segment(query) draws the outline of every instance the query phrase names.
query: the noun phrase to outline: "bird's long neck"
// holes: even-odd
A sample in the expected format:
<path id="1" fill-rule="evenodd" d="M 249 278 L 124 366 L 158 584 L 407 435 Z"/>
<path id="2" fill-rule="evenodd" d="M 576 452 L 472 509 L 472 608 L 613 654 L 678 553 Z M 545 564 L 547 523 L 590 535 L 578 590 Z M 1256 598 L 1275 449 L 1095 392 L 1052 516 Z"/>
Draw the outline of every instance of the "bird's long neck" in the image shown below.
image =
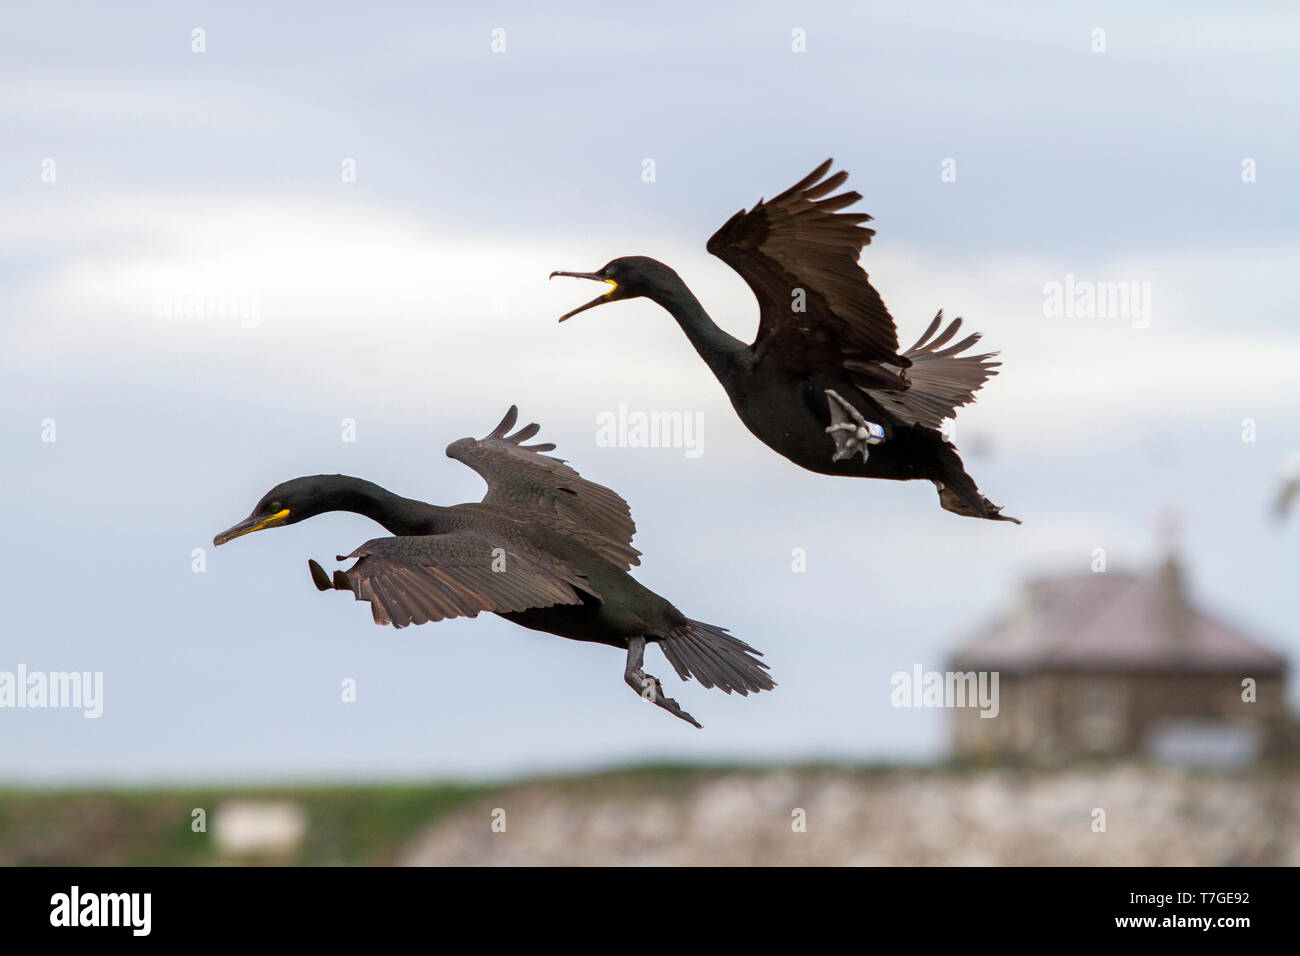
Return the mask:
<path id="1" fill-rule="evenodd" d="M 673 316 L 699 354 L 718 378 L 726 384 L 730 374 L 737 369 L 740 356 L 747 347 L 745 343 L 719 328 L 684 282 L 674 273 L 670 281 L 648 296 Z"/>
<path id="2" fill-rule="evenodd" d="M 330 490 L 324 497 L 320 511 L 346 511 L 362 515 L 376 521 L 394 535 L 414 535 L 439 533 L 444 524 L 444 517 L 448 509 L 397 495 L 371 482 L 349 476 L 338 476 Z"/>

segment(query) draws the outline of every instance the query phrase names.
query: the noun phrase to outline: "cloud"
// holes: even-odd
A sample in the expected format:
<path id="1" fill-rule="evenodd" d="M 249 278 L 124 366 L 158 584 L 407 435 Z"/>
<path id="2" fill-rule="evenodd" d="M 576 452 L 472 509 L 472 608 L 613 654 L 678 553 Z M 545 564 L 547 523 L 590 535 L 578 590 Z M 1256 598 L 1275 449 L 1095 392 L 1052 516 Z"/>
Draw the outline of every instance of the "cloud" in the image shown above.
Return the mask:
<path id="1" fill-rule="evenodd" d="M 524 389 L 565 382 L 613 385 L 683 410 L 714 401 L 720 394 L 671 320 L 648 302 L 610 306 L 557 328 L 554 318 L 590 294 L 579 282 L 545 281 L 552 268 L 594 268 L 607 258 L 599 249 L 654 248 L 681 271 L 722 324 L 744 337 L 756 327 L 757 306 L 741 280 L 706 253 L 643 236 L 523 235 L 510 231 L 463 234 L 386 205 L 304 197 L 138 194 L 47 208 L 39 215 L 33 203 L 12 204 L 0 218 L 0 249 L 41 249 L 52 264 L 17 285 L 9 328 L 9 359 L 61 369 L 93 368 L 112 350 L 120 367 L 144 370 L 166 363 L 193 365 L 282 393 L 298 393 L 304 380 L 347 381 L 383 390 L 397 404 L 428 398 L 439 375 Z M 1001 353 L 1004 366 L 957 422 L 1024 436 L 1036 446 L 1098 437 L 1140 421 L 1220 412 L 1253 416 L 1290 405 L 1300 345 L 1268 278 L 1300 272 L 1300 247 L 1225 250 L 1212 258 L 1153 252 L 1140 262 L 1082 261 L 1070 267 L 1082 279 L 1146 282 L 1154 289 L 1150 327 L 1124 318 L 1047 318 L 1043 310 L 1043 284 L 1063 278 L 1061 265 L 1025 258 L 985 261 L 938 256 L 894 244 L 868 247 L 864 260 L 909 344 L 940 305 L 984 334 L 983 346 Z"/>

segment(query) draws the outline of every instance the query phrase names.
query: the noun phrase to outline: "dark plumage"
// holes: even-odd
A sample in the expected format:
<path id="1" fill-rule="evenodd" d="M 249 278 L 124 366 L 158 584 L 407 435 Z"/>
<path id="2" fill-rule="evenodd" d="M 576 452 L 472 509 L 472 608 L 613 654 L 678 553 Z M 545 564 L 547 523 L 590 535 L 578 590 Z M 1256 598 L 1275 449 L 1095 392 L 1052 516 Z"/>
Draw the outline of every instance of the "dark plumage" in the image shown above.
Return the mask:
<path id="1" fill-rule="evenodd" d="M 357 558 L 352 567 L 329 574 L 316 561 L 308 561 L 313 580 L 321 590 L 341 589 L 370 604 L 375 622 L 400 627 L 490 611 L 527 628 L 627 650 L 625 680 L 643 697 L 698 727 L 698 723 L 663 693 L 659 681 L 641 670 L 646 642 L 658 644 L 680 677 L 743 695 L 775 687 L 757 651 L 720 628 L 690 619 L 626 573 L 641 554 L 630 543 L 636 529 L 626 502 L 612 490 L 585 480 L 561 460 L 541 454 L 554 448 L 552 444 L 523 445 L 540 430 L 535 423 L 507 435 L 518 419 L 513 405 L 498 427 L 483 439 L 464 438 L 449 445 L 445 453 L 479 472 L 489 487 L 482 502 L 442 507 L 398 496 L 370 482 L 342 475 L 304 477 L 285 482 L 268 492 L 245 520 L 213 538 L 215 546 L 256 530 L 294 523 L 329 511 L 348 511 L 371 517 L 394 535 L 369 540 L 345 558 Z"/>
<path id="2" fill-rule="evenodd" d="M 963 321 L 959 318 L 944 326 L 941 311 L 911 348 L 900 352 L 894 321 L 857 260 L 874 234 L 867 214 L 842 211 L 862 198 L 856 191 L 830 195 L 846 181 L 847 172 L 830 173 L 830 159 L 804 179 L 773 199 L 737 213 L 709 240 L 706 248 L 736 270 L 750 286 L 760 305 L 760 326 L 755 342 L 749 345 L 720 330 L 673 269 L 648 257 L 622 257 L 593 273 L 551 273 L 608 282 L 611 290 L 562 317 L 561 321 L 597 305 L 628 298 L 646 296 L 671 313 L 725 389 L 741 421 L 766 445 L 800 466 L 817 473 L 903 480 L 926 479 L 936 483 L 943 508 L 966 516 L 1015 521 L 982 496 L 940 428 L 997 369 L 993 354 L 962 354 L 980 339 L 978 332 L 953 343 Z"/>
<path id="3" fill-rule="evenodd" d="M 1300 497 L 1300 453 L 1289 457 L 1282 473 L 1275 500 L 1273 509 L 1275 517 L 1279 520 L 1284 520 L 1292 509 L 1296 500 Z"/>

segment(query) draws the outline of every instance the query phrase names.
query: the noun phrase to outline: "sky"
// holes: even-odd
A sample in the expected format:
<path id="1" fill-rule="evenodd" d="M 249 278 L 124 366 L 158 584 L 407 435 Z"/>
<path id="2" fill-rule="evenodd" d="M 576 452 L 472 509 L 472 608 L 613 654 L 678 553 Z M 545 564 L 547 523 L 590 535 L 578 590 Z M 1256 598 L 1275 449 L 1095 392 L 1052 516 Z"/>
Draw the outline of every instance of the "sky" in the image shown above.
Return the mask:
<path id="1" fill-rule="evenodd" d="M 1266 514 L 1288 457 L 1299 451 L 1300 116 L 1300 15 L 1291 4 L 933 4 L 397 4 L 364 8 L 239 2 L 11 5 L 0 34 L 0 484 L 7 504 L 0 567 L 0 670 L 103 672 L 103 713 L 0 708 L 0 784 L 500 776 L 656 760 L 928 760 L 947 750 L 947 713 L 891 707 L 891 673 L 942 668 L 951 648 L 1010 607 L 1027 577 L 1088 572 L 1100 548 L 1112 569 L 1147 570 L 1176 536 L 1199 602 L 1296 660 L 1300 647 L 1295 598 L 1300 521 L 1279 525 Z M 592 290 L 546 276 L 640 253 L 674 266 L 724 329 L 752 338 L 758 310 L 744 282 L 703 248 L 731 214 L 789 186 L 830 155 L 847 171 L 878 231 L 862 260 L 909 344 L 940 307 L 981 332 L 1004 366 L 956 421 L 954 436 L 980 489 L 1024 526 L 964 519 L 941 510 L 930 484 L 837 480 L 800 471 L 752 438 L 670 317 L 644 299 L 554 322 Z M 765 653 L 779 688 L 744 700 L 677 681 L 656 650 L 646 665 L 706 727 L 700 732 L 633 698 L 617 651 L 526 631 L 490 615 L 395 631 L 373 626 L 367 607 L 313 589 L 304 561 L 344 554 L 380 531 L 360 516 L 333 514 L 212 549 L 211 536 L 242 518 L 271 486 L 293 476 L 342 471 L 442 505 L 479 499 L 481 479 L 442 453 L 449 441 L 489 431 L 513 402 L 582 473 L 630 501 L 644 558 L 635 576 L 693 617 L 726 626 Z M 701 453 L 602 444 L 596 422 L 619 409 L 698 415 Z M 1121 314 L 1056 314 L 1048 289 L 1121 282 L 1137 296 Z"/>

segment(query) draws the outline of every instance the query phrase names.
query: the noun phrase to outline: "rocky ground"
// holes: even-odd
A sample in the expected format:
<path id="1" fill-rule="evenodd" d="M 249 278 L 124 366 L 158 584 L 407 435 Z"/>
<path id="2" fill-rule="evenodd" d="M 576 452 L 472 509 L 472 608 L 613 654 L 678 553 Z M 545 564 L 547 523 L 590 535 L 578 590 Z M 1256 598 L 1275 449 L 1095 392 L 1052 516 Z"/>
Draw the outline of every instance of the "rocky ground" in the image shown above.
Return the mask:
<path id="1" fill-rule="evenodd" d="M 497 792 L 441 817 L 399 854 L 398 863 L 420 865 L 1300 865 L 1300 774 L 1261 770 L 1209 774 L 1171 768 L 1127 765 L 1062 771 L 827 770 L 713 773 L 664 778 L 630 775 L 532 783 Z"/>

